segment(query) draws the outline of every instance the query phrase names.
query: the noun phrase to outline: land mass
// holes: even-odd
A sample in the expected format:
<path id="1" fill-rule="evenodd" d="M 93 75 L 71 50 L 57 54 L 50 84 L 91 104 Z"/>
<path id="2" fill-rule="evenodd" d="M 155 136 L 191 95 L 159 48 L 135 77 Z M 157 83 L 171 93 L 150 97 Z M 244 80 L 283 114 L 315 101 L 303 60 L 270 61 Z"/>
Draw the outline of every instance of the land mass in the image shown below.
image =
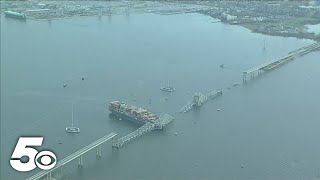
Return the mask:
<path id="1" fill-rule="evenodd" d="M 312 32 L 308 31 L 307 25 L 311 25 L 320 24 L 320 1 L 179 1 L 175 0 L 159 1 L 140 1 L 136 0 L 130 1 L 42 1 L 30 0 L 28 1 L 1 1 L 1 12 L 9 10 L 26 14 L 27 19 L 48 20 L 59 18 L 64 18 L 90 16 L 110 16 L 116 14 L 149 13 L 153 13 L 165 15 L 188 13 L 199 13 L 207 15 L 229 24 L 238 25 L 248 28 L 253 32 L 271 35 L 312 39 L 320 42 L 320 33 Z"/>

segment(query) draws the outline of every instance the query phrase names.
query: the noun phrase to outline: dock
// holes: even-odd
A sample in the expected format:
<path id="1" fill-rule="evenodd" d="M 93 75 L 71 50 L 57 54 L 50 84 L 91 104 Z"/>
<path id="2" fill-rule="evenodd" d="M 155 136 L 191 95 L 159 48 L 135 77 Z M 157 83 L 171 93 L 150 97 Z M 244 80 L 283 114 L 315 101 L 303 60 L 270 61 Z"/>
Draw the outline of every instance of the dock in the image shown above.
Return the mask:
<path id="1" fill-rule="evenodd" d="M 191 100 L 178 111 L 181 113 L 185 113 L 191 110 L 194 106 L 198 106 L 198 107 L 202 105 L 202 104 L 208 100 L 213 99 L 218 96 L 221 95 L 222 95 L 222 90 L 215 90 L 213 91 L 212 91 L 206 95 L 205 95 L 201 93 L 196 93 L 193 95 Z"/>
<path id="2" fill-rule="evenodd" d="M 250 76 L 251 79 L 254 79 L 256 75 L 259 75 L 264 72 L 273 70 L 295 59 L 299 57 L 309 53 L 317 50 L 320 49 L 320 42 L 317 42 L 312 44 L 298 49 L 289 53 L 285 56 L 278 60 L 262 64 L 247 70 L 243 72 L 243 81 L 246 82 L 247 80 L 247 76 Z"/>
<path id="3" fill-rule="evenodd" d="M 57 175 L 59 175 L 58 176 L 62 174 L 62 170 L 63 166 L 72 161 L 78 159 L 78 166 L 81 167 L 83 166 L 83 156 L 90 151 L 96 148 L 96 156 L 98 157 L 102 156 L 101 145 L 111 139 L 114 141 L 116 140 L 117 134 L 112 132 L 94 142 L 87 146 L 81 149 L 61 160 L 57 162 L 57 163 L 55 167 L 49 170 L 43 170 L 25 180 L 44 180 L 42 179 L 49 180 L 57 179 L 52 176 Z M 114 144 L 115 142 L 111 143 Z"/>

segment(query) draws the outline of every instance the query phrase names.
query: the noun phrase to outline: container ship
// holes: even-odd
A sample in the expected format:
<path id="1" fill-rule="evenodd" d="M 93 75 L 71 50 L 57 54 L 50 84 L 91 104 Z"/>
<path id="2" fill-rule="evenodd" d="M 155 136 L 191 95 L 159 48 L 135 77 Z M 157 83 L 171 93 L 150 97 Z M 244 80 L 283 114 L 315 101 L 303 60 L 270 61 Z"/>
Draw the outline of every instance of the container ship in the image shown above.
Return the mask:
<path id="1" fill-rule="evenodd" d="M 115 115 L 119 117 L 142 125 L 148 122 L 155 123 L 159 121 L 160 120 L 159 116 L 147 110 L 131 105 L 125 104 L 127 103 L 116 101 L 114 101 L 110 103 L 109 110 Z"/>

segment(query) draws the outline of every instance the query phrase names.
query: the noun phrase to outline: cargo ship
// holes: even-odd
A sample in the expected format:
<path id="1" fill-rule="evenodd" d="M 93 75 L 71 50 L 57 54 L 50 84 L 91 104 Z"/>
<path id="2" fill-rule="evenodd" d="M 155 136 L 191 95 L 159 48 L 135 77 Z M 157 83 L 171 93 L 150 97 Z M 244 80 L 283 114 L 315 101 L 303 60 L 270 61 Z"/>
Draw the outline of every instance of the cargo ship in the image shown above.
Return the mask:
<path id="1" fill-rule="evenodd" d="M 9 17 L 19 19 L 25 20 L 26 19 L 26 15 L 23 13 L 14 12 L 9 10 L 8 11 L 4 11 L 4 15 L 5 13 L 6 17 Z"/>
<path id="2" fill-rule="evenodd" d="M 155 123 L 159 121 L 160 120 L 159 116 L 145 109 L 140 108 L 132 105 L 127 104 L 123 102 L 118 101 L 114 101 L 110 103 L 109 110 L 115 115 L 120 118 L 128 120 L 142 125 L 148 122 Z"/>

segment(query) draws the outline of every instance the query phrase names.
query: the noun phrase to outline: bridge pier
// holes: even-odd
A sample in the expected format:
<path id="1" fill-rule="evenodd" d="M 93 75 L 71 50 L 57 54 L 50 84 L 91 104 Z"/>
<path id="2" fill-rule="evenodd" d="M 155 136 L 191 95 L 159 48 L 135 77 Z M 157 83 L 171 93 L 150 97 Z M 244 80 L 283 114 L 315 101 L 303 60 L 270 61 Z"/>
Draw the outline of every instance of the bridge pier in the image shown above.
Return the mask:
<path id="1" fill-rule="evenodd" d="M 83 156 L 81 155 L 80 154 L 79 159 L 78 167 L 81 168 L 83 167 Z"/>
<path id="2" fill-rule="evenodd" d="M 246 82 L 247 78 L 246 79 L 247 73 L 245 72 L 243 72 L 243 82 Z"/>
<path id="3" fill-rule="evenodd" d="M 113 137 L 112 140 L 112 147 L 117 147 L 118 149 L 119 145 L 118 140 L 118 135 L 117 135 Z"/>
<path id="4" fill-rule="evenodd" d="M 251 72 L 250 71 L 251 79 L 254 79 L 255 75 L 255 71 Z"/>
<path id="5" fill-rule="evenodd" d="M 261 71 L 263 70 L 259 69 L 258 71 L 258 75 L 261 75 L 262 72 Z"/>
<path id="6" fill-rule="evenodd" d="M 51 180 L 52 179 L 52 175 L 51 172 L 49 172 L 46 177 L 46 180 Z"/>
<path id="7" fill-rule="evenodd" d="M 59 168 L 58 177 L 57 179 L 62 179 L 63 173 L 63 166 L 62 166 Z"/>
<path id="8" fill-rule="evenodd" d="M 97 146 L 96 150 L 96 154 L 97 158 L 100 158 L 102 156 L 102 152 L 101 148 L 102 150 L 101 145 L 100 145 L 98 146 Z"/>

